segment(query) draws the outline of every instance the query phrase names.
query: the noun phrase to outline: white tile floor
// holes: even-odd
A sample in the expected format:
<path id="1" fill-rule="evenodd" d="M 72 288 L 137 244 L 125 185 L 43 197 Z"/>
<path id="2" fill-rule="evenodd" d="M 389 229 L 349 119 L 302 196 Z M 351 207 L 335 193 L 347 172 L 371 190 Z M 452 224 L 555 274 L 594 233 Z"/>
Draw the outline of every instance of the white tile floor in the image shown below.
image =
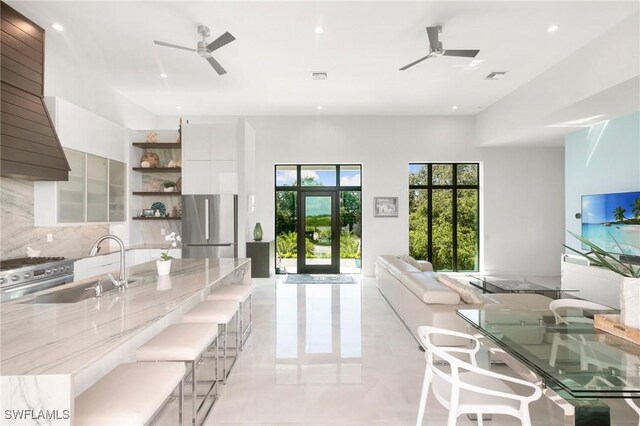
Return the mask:
<path id="1" fill-rule="evenodd" d="M 305 285 L 281 284 L 283 277 L 254 280 L 254 327 L 252 335 L 220 396 L 206 424 L 214 425 L 411 425 L 415 423 L 424 368 L 424 355 L 418 349 L 415 341 L 401 324 L 376 288 L 374 278 L 358 279 L 358 284 L 336 285 Z M 537 426 L 562 425 L 561 411 L 545 398 L 532 405 L 533 424 Z M 621 401 L 608 401 L 612 407 L 612 423 L 618 426 L 638 426 L 638 417 Z M 427 406 L 424 425 L 446 425 L 447 411 L 431 397 Z M 505 416 L 495 416 L 487 426 L 520 425 L 518 420 Z M 163 416 L 162 424 L 175 424 L 175 406 Z M 458 425 L 476 425 L 462 415 L 458 420 Z"/>

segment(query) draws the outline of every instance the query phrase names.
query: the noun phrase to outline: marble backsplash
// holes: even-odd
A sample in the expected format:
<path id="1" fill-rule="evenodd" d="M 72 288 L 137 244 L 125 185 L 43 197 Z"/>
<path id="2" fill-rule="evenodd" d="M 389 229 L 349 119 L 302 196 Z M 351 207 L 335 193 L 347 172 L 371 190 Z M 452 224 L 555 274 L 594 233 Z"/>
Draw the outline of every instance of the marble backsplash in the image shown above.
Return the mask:
<path id="1" fill-rule="evenodd" d="M 0 259 L 8 259 L 26 256 L 26 248 L 30 247 L 35 250 L 41 250 L 41 256 L 60 256 L 72 258 L 85 256 L 94 242 L 102 235 L 109 233 L 109 225 L 95 225 L 38 227 L 34 227 L 34 184 L 31 180 L 0 177 Z M 47 243 L 47 234 L 52 234 L 53 238 L 52 242 Z"/>

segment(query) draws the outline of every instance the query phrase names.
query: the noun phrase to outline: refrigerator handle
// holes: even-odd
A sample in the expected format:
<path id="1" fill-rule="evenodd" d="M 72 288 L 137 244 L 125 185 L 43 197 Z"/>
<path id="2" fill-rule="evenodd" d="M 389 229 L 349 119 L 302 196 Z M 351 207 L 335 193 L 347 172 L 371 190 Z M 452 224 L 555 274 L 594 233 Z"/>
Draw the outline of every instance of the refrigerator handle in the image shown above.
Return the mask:
<path id="1" fill-rule="evenodd" d="M 206 198 L 205 201 L 205 239 L 208 240 L 209 238 L 209 223 L 210 211 L 209 206 L 210 208 L 209 202 L 210 202 L 209 198 Z"/>

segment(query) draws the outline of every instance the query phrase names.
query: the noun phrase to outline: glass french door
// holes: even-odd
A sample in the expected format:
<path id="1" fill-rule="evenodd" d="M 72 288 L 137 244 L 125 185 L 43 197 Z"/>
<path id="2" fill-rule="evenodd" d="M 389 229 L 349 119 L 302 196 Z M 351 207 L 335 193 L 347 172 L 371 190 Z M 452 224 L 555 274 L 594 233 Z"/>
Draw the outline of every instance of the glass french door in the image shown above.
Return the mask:
<path id="1" fill-rule="evenodd" d="M 298 224 L 297 273 L 339 273 L 340 251 L 340 221 L 337 191 L 300 191 L 300 211 Z"/>

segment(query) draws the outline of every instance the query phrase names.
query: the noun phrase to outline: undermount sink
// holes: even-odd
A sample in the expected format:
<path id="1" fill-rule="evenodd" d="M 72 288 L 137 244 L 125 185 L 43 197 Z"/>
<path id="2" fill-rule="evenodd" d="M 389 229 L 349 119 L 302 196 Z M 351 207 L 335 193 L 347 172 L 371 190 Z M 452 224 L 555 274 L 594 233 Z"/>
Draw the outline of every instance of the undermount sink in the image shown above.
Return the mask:
<path id="1" fill-rule="evenodd" d="M 33 304 L 49 304 L 72 303 L 76 303 L 87 299 L 96 298 L 94 288 L 99 282 L 102 285 L 103 295 L 112 291 L 117 290 L 109 280 L 103 279 L 80 284 L 75 286 L 55 291 L 21 301 L 18 303 Z M 136 281 L 137 280 L 129 280 L 129 284 Z"/>

